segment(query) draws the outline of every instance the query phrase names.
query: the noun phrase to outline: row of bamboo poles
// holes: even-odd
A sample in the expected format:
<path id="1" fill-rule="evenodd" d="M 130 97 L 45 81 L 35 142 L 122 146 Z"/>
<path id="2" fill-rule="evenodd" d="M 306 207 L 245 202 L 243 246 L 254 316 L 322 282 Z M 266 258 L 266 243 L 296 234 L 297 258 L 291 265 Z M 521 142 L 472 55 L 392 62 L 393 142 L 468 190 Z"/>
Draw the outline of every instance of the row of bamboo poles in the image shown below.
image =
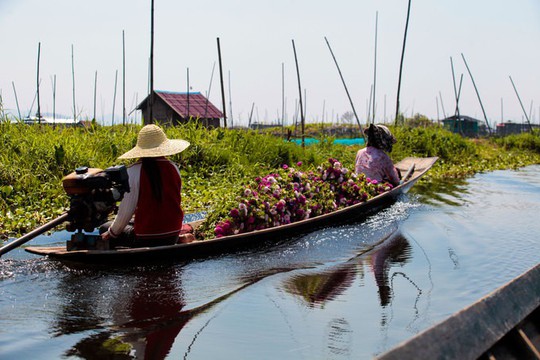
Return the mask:
<path id="1" fill-rule="evenodd" d="M 377 11 L 375 21 L 374 60 L 373 81 L 371 85 L 369 101 L 367 105 L 367 124 L 375 122 L 376 100 L 377 60 L 378 11 Z M 409 0 L 407 10 L 397 87 L 396 108 L 394 122 L 397 126 L 403 117 L 400 108 L 400 94 L 408 28 L 411 9 L 411 0 Z M 151 0 L 151 37 L 149 65 L 149 117 L 153 119 L 154 84 L 154 0 Z M 302 139 L 302 145 L 304 145 L 305 124 L 305 105 L 303 100 L 299 64 L 294 39 L 292 43 L 298 86 L 298 102 L 296 111 L 300 116 Z M 338 71 L 355 119 L 363 138 L 362 126 L 341 70 L 329 40 L 325 37 L 325 41 Z M 224 127 L 227 127 L 227 114 L 223 75 L 222 57 L 220 40 L 218 36 L 217 46 Z M 122 119 L 122 124 L 125 125 L 127 120 L 125 82 L 126 78 L 125 69 L 125 34 L 122 30 Z M 455 105 L 455 117 L 460 118 L 459 104 L 463 79 L 462 73 L 458 85 L 456 83 L 453 60 L 450 58 L 454 91 Z M 468 64 L 463 53 L 462 58 L 475 90 L 489 135 L 492 131 L 479 92 Z M 37 105 L 36 117 L 39 122 L 41 118 L 40 89 L 40 67 L 41 43 L 38 44 L 36 91 Z M 73 118 L 76 122 L 77 116 L 75 85 L 75 72 L 74 49 L 71 45 Z M 282 100 L 281 125 L 283 126 L 285 119 L 284 75 L 284 63 L 282 63 Z M 511 75 L 510 80 L 531 131 L 532 127 L 529 116 L 526 112 Z M 96 119 L 96 100 L 98 75 L 96 70 L 94 81 L 94 96 L 93 119 Z M 115 82 L 113 100 L 112 124 L 114 124 L 118 70 L 115 75 Z M 56 74 L 53 81 L 53 120 L 55 117 Z M 230 86 L 231 82 L 229 73 L 229 108 L 231 112 L 231 125 L 233 120 L 232 111 L 232 99 Z M 249 114 L 248 127 L 251 126 L 255 103 L 253 103 Z M 21 116 L 14 82 L 12 84 L 20 120 Z M 215 62 L 206 96 L 209 97 L 214 73 Z M 187 92 L 189 100 L 189 67 L 187 73 Z M 441 93 L 439 92 L 440 101 L 446 118 Z M 438 106 L 439 98 L 436 99 L 438 113 Z M 31 113 L 34 101 L 30 109 Z"/>

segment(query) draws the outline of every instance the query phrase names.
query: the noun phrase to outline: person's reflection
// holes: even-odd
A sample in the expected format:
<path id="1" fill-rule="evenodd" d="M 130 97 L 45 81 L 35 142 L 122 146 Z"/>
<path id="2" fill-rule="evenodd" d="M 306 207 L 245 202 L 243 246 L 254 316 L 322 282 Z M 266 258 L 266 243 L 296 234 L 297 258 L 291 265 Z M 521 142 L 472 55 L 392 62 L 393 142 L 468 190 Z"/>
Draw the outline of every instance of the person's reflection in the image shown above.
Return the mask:
<path id="1" fill-rule="evenodd" d="M 285 289 L 290 293 L 302 297 L 310 307 L 318 306 L 335 299 L 353 284 L 356 274 L 363 276 L 364 265 L 370 265 L 372 269 L 378 289 L 379 298 L 381 306 L 386 307 L 391 301 L 391 291 L 389 281 L 389 272 L 392 267 L 407 263 L 411 255 L 411 246 L 399 231 L 392 235 L 375 248 L 344 263 L 322 272 L 303 274 L 294 276 L 285 283 Z"/>
<path id="2" fill-rule="evenodd" d="M 127 330 L 131 335 L 126 336 L 126 340 L 131 343 L 135 351 L 137 358 L 152 359 L 164 359 L 169 352 L 176 338 L 181 330 L 192 317 L 188 314 L 181 314 L 182 310 L 185 306 L 179 282 L 174 272 L 165 270 L 158 273 L 149 274 L 141 278 L 134 290 L 133 295 L 127 305 L 128 312 L 132 320 L 122 326 L 123 330 Z"/>
<path id="3" fill-rule="evenodd" d="M 406 238 L 399 234 L 390 238 L 377 247 L 370 253 L 369 262 L 372 268 L 378 289 L 379 297 L 381 306 L 385 307 L 390 303 L 392 294 L 389 282 L 389 271 L 393 266 L 400 265 L 402 266 L 407 263 L 411 256 L 411 247 Z"/>
<path id="4" fill-rule="evenodd" d="M 133 358 L 148 359 L 162 359 L 166 357 L 181 330 L 193 316 L 195 312 L 183 310 L 185 306 L 179 277 L 173 267 L 116 275 L 107 272 L 103 274 L 89 273 L 82 276 L 76 273 L 66 276 L 60 284 L 58 290 L 64 297 L 58 316 L 51 329 L 56 336 L 81 333 L 89 330 L 100 331 L 82 339 L 64 354 L 68 356 L 75 356 L 85 359 L 112 358 L 129 359 Z"/>

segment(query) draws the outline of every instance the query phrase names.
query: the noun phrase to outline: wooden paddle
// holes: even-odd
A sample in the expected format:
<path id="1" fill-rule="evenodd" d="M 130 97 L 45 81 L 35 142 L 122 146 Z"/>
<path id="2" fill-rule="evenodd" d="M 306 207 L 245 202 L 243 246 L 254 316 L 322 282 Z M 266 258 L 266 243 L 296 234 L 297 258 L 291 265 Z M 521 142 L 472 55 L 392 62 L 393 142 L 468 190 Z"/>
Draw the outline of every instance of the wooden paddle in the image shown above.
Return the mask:
<path id="1" fill-rule="evenodd" d="M 415 169 L 415 163 L 411 164 L 407 171 L 400 181 L 400 185 L 407 181 L 410 178 L 413 173 Z"/>
<path id="2" fill-rule="evenodd" d="M 59 225 L 68 219 L 69 216 L 67 212 L 57 218 L 49 222 L 13 241 L 0 248 L 0 258 L 4 254 L 12 250 L 29 241 L 35 237 L 42 234 L 47 231 Z"/>

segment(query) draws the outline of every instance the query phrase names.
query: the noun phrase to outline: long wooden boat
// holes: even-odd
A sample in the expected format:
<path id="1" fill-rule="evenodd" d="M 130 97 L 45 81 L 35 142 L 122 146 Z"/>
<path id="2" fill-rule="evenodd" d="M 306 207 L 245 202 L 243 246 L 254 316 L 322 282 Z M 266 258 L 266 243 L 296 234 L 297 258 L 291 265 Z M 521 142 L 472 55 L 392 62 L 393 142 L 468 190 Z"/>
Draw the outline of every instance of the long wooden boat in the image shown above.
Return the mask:
<path id="1" fill-rule="evenodd" d="M 461 310 L 450 317 L 377 357 L 378 360 L 419 359 L 478 359 L 485 360 L 508 359 L 540 359 L 540 263 L 479 300 L 468 307 Z"/>
<path id="2" fill-rule="evenodd" d="M 125 248 L 110 250 L 74 250 L 68 251 L 65 246 L 57 247 L 25 247 L 25 251 L 55 259 L 82 262 L 103 263 L 108 262 L 131 262 L 138 263 L 143 260 L 184 259 L 198 258 L 216 254 L 236 251 L 250 247 L 279 241 L 324 227 L 333 226 L 345 222 L 356 221 L 381 209 L 395 202 L 398 197 L 409 190 L 433 165 L 437 161 L 437 157 L 421 158 L 407 157 L 395 165 L 403 174 L 407 174 L 401 184 L 389 191 L 374 197 L 367 201 L 337 210 L 331 213 L 276 227 L 201 241 L 196 241 L 189 243 L 166 246 L 130 248 Z M 199 222 L 189 223 L 195 228 L 201 223 Z"/>

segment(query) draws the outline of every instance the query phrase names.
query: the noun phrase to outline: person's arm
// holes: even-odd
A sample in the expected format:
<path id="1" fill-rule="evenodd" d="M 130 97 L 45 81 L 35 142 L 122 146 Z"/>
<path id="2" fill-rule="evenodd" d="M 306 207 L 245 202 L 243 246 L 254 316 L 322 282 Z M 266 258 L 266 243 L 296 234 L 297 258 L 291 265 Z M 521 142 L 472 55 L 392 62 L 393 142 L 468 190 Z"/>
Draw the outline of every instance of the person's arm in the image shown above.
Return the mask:
<path id="1" fill-rule="evenodd" d="M 395 186 L 399 185 L 400 181 L 400 177 L 397 170 L 389 156 L 386 156 L 386 158 L 384 162 L 384 172 L 386 177 L 391 184 Z"/>
<path id="2" fill-rule="evenodd" d="M 130 192 L 125 194 L 119 206 L 118 212 L 113 222 L 106 233 L 104 233 L 104 238 L 108 238 L 109 235 L 114 238 L 120 235 L 133 216 L 137 205 L 139 195 L 141 163 L 137 163 L 128 168 L 129 183 L 130 187 Z"/>

